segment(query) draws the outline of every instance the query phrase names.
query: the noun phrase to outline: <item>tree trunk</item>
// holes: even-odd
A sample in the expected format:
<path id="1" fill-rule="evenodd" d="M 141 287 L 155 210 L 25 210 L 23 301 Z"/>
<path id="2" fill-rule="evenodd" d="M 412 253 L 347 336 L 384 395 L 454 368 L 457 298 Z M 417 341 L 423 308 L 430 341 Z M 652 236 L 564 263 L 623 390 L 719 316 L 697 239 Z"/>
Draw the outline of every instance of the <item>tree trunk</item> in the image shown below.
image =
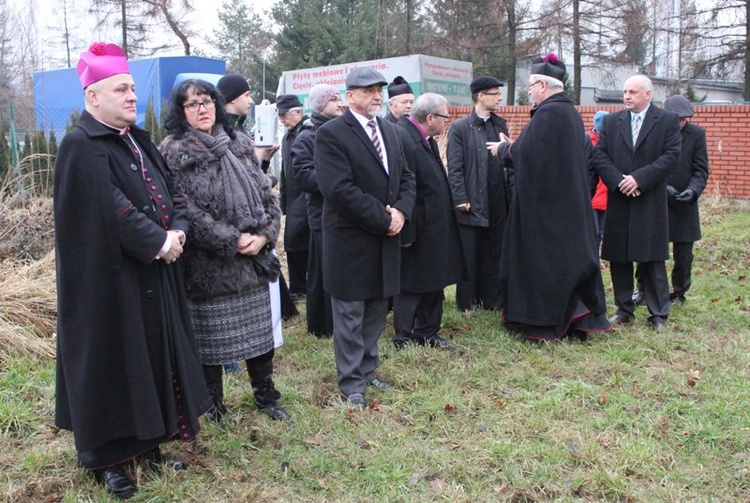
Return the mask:
<path id="1" fill-rule="evenodd" d="M 580 0 L 573 0 L 573 68 L 574 72 L 573 93 L 573 103 L 580 106 L 581 96 L 581 87 L 582 83 L 581 68 L 581 41 L 580 18 Z"/>
<path id="2" fill-rule="evenodd" d="M 509 63 L 508 88 L 506 99 L 506 105 L 514 105 L 516 101 L 516 78 L 517 56 L 517 50 L 516 46 L 517 40 L 517 26 L 515 8 L 515 0 L 506 0 L 506 12 L 508 24 L 508 52 L 510 60 Z"/>
<path id="3" fill-rule="evenodd" d="M 121 4 L 122 33 L 122 49 L 129 59 L 130 55 L 128 50 L 127 31 L 126 0 L 121 0 L 120 4 Z"/>

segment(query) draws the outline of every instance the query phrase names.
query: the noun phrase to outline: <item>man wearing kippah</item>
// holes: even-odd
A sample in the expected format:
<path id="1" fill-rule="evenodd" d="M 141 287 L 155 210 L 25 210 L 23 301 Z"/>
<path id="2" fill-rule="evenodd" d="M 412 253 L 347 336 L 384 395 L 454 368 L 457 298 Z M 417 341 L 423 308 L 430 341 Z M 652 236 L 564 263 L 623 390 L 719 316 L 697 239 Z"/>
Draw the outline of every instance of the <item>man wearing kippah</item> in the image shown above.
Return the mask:
<path id="1" fill-rule="evenodd" d="M 83 88 L 85 108 L 75 128 L 62 139 L 55 167 L 54 204 L 58 307 L 56 425 L 73 432 L 79 465 L 88 470 L 118 499 L 130 498 L 138 489 L 124 468 L 133 457 L 157 472 L 166 466 L 184 470 L 187 464 L 163 457 L 159 445 L 171 439 L 192 440 L 199 431 L 198 417 L 212 406 L 197 356 L 184 290 L 180 257 L 188 228 L 185 201 L 175 192 L 171 174 L 147 132 L 133 124 L 137 118 L 135 87 L 124 52 L 114 44 L 95 43 L 81 57 L 76 68 Z"/>
<path id="2" fill-rule="evenodd" d="M 323 198 L 318 186 L 317 173 L 314 160 L 316 130 L 329 121 L 343 114 L 343 104 L 338 90 L 329 84 L 317 84 L 310 89 L 309 96 L 310 105 L 313 111 L 309 123 L 299 134 L 292 148 L 291 158 L 295 181 L 300 190 L 306 194 L 307 202 L 307 215 L 310 232 L 310 239 L 307 271 L 306 314 L 308 333 L 320 338 L 333 336 L 333 325 L 330 296 L 323 288 L 322 222 Z"/>
<path id="3" fill-rule="evenodd" d="M 395 123 L 402 117 L 406 116 L 408 117 L 415 100 L 414 92 L 408 82 L 402 76 L 398 76 L 387 86 L 388 98 L 388 111 L 384 118 L 390 122 Z"/>
<path id="4" fill-rule="evenodd" d="M 348 74 L 345 80 L 348 108 L 342 115 L 323 124 L 316 132 L 314 162 L 319 188 L 324 198 L 323 215 L 323 274 L 324 288 L 331 296 L 334 338 L 333 342 L 339 389 L 353 407 L 365 408 L 367 386 L 386 391 L 392 386 L 375 374 L 379 363 L 377 342 L 385 326 L 389 298 L 400 291 L 401 229 L 412 213 L 415 197 L 414 176 L 406 165 L 397 126 L 379 117 L 382 107 L 382 86 L 387 83 L 380 72 L 361 66 Z"/>
<path id="5" fill-rule="evenodd" d="M 468 266 L 468 279 L 458 282 L 456 289 L 456 305 L 461 312 L 466 313 L 477 306 L 486 309 L 498 309 L 501 305 L 499 285 L 499 268 L 501 247 L 510 198 L 510 172 L 499 159 L 488 151 L 488 143 L 500 141 L 500 134 L 509 135 L 506 120 L 496 114 L 502 100 L 501 88 L 504 84 L 494 77 L 481 76 L 474 79 L 469 86 L 474 107 L 469 116 L 456 120 L 449 128 L 447 150 L 448 172 L 453 200 L 460 228 L 466 262 Z"/>
<path id="6" fill-rule="evenodd" d="M 588 164 L 590 145 L 581 117 L 562 87 L 566 67 L 553 53 L 532 62 L 529 80 L 529 94 L 535 105 L 529 122 L 514 143 L 504 136 L 499 147 L 501 156 L 514 167 L 515 177 L 514 192 L 508 217 L 501 258 L 501 293 L 503 300 L 503 322 L 533 340 L 556 340 L 571 335 L 584 340 L 590 332 L 606 331 L 611 328 L 607 320 L 605 298 L 590 201 Z"/>

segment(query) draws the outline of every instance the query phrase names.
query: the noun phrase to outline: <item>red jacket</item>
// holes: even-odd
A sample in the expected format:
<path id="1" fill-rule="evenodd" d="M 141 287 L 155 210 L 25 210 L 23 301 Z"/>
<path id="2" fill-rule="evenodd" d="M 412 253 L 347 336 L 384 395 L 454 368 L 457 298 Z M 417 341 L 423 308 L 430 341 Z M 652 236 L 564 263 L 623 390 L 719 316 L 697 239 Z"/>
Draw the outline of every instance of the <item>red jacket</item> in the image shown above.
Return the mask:
<path id="1" fill-rule="evenodd" d="M 597 210 L 606 211 L 607 201 L 607 188 L 601 179 L 599 179 L 596 189 L 595 193 L 592 199 L 592 209 Z M 592 145 L 595 146 L 598 140 L 599 135 L 592 130 L 587 132 L 592 142 Z"/>

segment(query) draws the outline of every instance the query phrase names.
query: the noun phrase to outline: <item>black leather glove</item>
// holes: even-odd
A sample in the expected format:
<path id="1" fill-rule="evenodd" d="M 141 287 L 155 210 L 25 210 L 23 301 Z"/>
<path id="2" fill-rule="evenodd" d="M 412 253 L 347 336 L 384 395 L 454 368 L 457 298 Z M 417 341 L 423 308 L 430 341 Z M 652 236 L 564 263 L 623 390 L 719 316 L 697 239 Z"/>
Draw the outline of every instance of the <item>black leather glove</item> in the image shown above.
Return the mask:
<path id="1" fill-rule="evenodd" d="M 669 185 L 667 185 L 667 191 L 668 201 L 670 202 L 674 202 L 676 201 L 676 197 L 679 193 L 673 186 Z"/>
<path id="2" fill-rule="evenodd" d="M 689 203 L 694 201 L 698 198 L 696 192 L 692 189 L 689 188 L 674 196 L 676 201 L 680 202 Z"/>

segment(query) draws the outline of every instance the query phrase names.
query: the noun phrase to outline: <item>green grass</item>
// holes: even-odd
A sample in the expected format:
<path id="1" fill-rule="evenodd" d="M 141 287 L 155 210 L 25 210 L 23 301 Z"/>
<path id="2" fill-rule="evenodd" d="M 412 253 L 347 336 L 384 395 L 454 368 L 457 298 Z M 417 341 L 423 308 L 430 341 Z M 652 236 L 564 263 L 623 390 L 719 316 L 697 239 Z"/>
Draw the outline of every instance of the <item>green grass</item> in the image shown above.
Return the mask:
<path id="1" fill-rule="evenodd" d="M 305 336 L 303 316 L 285 326 L 285 344 L 277 353 L 276 379 L 294 424 L 274 423 L 256 412 L 246 375 L 231 375 L 227 381 L 228 429 L 206 425 L 195 445 L 170 444 L 165 450 L 192 463 L 189 471 L 158 476 L 136 469 L 140 490 L 133 502 L 270 502 L 561 501 L 681 502 L 750 501 L 750 209 L 747 204 L 707 201 L 703 205 L 704 238 L 696 247 L 693 286 L 685 306 L 673 308 L 666 333 L 657 336 L 647 325 L 645 308 L 639 308 L 636 323 L 608 334 L 596 335 L 586 342 L 528 343 L 502 329 L 496 312 L 476 312 L 464 317 L 456 311 L 449 288 L 443 333 L 458 344 L 446 350 L 415 348 L 397 351 L 388 343 L 392 333 L 390 321 L 381 344 L 381 376 L 400 385 L 396 392 L 369 392 L 370 408 L 361 412 L 348 409 L 338 397 L 331 342 Z M 100 488 L 76 466 L 71 434 L 53 429 L 54 362 L 10 356 L 0 376 L 0 501 L 111 501 Z M 612 305 L 608 270 L 604 275 Z"/>

